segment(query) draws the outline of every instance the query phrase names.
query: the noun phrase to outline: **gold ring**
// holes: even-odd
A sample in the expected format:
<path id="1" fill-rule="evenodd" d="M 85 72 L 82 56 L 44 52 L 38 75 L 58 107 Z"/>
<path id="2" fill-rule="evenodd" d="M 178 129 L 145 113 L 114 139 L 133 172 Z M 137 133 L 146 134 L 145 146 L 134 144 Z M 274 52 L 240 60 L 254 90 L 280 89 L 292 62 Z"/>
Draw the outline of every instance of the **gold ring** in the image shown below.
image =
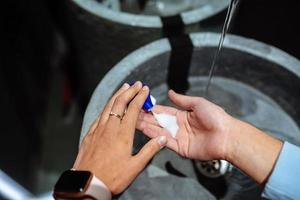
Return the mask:
<path id="1" fill-rule="evenodd" d="M 123 117 L 120 115 L 111 111 L 109 115 L 110 116 L 114 116 L 120 119 L 121 121 Z"/>

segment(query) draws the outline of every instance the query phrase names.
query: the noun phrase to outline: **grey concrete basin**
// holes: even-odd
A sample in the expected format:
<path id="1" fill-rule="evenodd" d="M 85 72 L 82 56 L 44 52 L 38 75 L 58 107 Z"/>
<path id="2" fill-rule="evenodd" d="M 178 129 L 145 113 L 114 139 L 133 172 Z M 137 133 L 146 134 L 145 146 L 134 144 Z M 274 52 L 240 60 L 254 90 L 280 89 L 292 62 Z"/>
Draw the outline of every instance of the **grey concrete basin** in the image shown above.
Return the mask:
<path id="1" fill-rule="evenodd" d="M 153 15 L 135 14 L 131 12 L 120 11 L 109 8 L 98 0 L 67 0 L 66 13 L 66 17 L 67 21 L 66 26 L 74 47 L 71 49 L 77 52 L 76 63 L 78 66 L 80 82 L 84 95 L 90 95 L 93 89 L 101 79 L 115 64 L 129 53 L 144 45 L 155 40 L 160 39 L 163 35 L 163 23 L 161 17 L 157 15 Z M 181 16 L 184 26 L 185 32 L 189 33 L 202 31 L 204 27 L 201 27 L 200 22 L 210 17 L 215 15 L 225 9 L 229 5 L 229 0 L 202 0 L 203 5 L 192 9 L 177 13 Z"/>
<path id="2" fill-rule="evenodd" d="M 217 69 L 210 88 L 208 98 L 223 107 L 226 111 L 235 116 L 254 125 L 272 135 L 300 146 L 300 105 L 300 64 L 299 60 L 272 46 L 253 40 L 232 35 L 228 35 L 224 43 L 224 48 L 217 63 Z M 209 199 L 214 198 L 209 193 L 220 199 L 260 199 L 261 189 L 244 174 L 234 167 L 223 176 L 216 179 L 200 176 L 195 167 L 195 162 L 181 158 L 174 153 L 166 149 L 153 159 L 147 168 L 136 181 L 120 198 L 127 199 L 139 199 L 145 194 L 162 199 L 179 199 L 172 190 L 181 181 L 185 181 L 183 192 L 189 191 L 187 195 L 191 195 L 190 200 L 196 195 Z M 166 96 L 168 88 L 166 81 L 171 48 L 168 40 L 162 39 L 151 43 L 131 53 L 110 70 L 98 85 L 91 98 L 84 117 L 81 134 L 81 141 L 90 125 L 101 111 L 109 98 L 124 82 L 132 82 L 140 79 L 151 88 L 152 95 L 156 97 L 160 104 L 170 105 Z M 202 96 L 212 60 L 213 54 L 217 47 L 219 35 L 211 33 L 190 34 L 194 48 L 189 75 L 190 88 L 186 93 L 190 95 Z M 140 133 L 136 133 L 134 150 L 137 151 L 148 139 Z M 155 183 L 159 184 L 166 183 L 160 178 L 170 176 L 170 184 L 176 185 L 163 192 L 163 188 L 154 187 Z M 141 189 L 141 183 L 149 186 Z M 185 178 L 178 176 L 178 172 L 182 173 Z M 165 196 L 166 191 L 174 196 Z"/>

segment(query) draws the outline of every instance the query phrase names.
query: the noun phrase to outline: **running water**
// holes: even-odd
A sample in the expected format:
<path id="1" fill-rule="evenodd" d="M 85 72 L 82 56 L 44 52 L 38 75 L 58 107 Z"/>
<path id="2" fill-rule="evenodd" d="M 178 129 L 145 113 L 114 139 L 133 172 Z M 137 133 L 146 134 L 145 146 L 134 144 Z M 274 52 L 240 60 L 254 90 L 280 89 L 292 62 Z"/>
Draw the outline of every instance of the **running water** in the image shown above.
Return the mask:
<path id="1" fill-rule="evenodd" d="M 215 52 L 210 70 L 208 79 L 205 90 L 205 96 L 208 97 L 208 92 L 212 77 L 213 77 L 216 65 L 216 63 L 220 54 L 223 44 L 224 40 L 231 22 L 232 18 L 238 4 L 239 0 L 231 0 L 230 4 L 228 8 L 227 13 L 223 27 L 217 50 Z"/>

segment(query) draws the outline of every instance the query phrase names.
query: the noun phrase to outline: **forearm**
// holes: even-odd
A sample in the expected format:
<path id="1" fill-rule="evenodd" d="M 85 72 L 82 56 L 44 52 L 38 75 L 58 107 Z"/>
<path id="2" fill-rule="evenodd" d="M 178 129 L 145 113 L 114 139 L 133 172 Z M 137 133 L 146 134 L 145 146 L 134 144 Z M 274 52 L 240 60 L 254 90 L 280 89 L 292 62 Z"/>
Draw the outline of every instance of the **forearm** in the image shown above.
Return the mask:
<path id="1" fill-rule="evenodd" d="M 247 174 L 260 184 L 264 183 L 268 178 L 272 171 L 280 152 L 282 147 L 282 143 L 281 141 L 270 136 L 258 129 L 251 125 L 236 119 L 233 119 L 233 123 L 232 132 L 229 133 L 227 148 L 226 159 L 227 160 Z"/>

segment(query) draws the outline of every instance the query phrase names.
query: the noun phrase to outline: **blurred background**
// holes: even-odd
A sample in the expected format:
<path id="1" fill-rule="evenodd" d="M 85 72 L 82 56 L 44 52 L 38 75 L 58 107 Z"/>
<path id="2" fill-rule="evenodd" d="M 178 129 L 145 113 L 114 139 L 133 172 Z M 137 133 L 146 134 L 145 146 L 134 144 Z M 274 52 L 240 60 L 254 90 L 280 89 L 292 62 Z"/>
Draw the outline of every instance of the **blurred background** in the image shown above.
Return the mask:
<path id="1" fill-rule="evenodd" d="M 30 0 L 26 1 L 4 1 L 1 6 L 0 81 L 1 94 L 0 103 L 1 112 L 0 165 L 0 199 L 9 199 L 7 193 L 11 192 L 12 196 L 18 195 L 4 188 L 5 182 L 11 183 L 16 190 L 36 197 L 47 196 L 61 172 L 67 169 L 71 168 L 77 153 L 83 116 L 91 95 L 98 83 L 109 70 L 113 66 L 130 52 L 154 40 L 164 37 L 161 28 L 151 28 L 149 24 L 146 28 L 129 29 L 133 34 L 127 32 L 129 39 L 124 36 L 126 28 L 123 22 L 118 28 L 106 19 L 99 20 L 97 16 L 92 13 L 88 13 L 73 0 Z M 291 1 L 284 3 L 277 1 L 241 0 L 230 29 L 230 33 L 255 39 L 274 46 L 300 59 L 299 1 Z M 111 10 L 118 9 L 138 15 L 172 15 L 177 14 L 186 10 L 166 9 L 161 14 L 159 9 L 155 10 L 147 1 L 121 0 L 117 5 L 108 1 L 95 0 L 94 3 L 100 3 Z M 188 28 L 188 32 L 203 32 L 207 31 L 220 33 L 226 14 L 226 7 L 216 6 L 217 12 L 203 18 Z M 132 23 L 142 23 L 137 20 Z M 115 15 L 108 12 L 107 15 Z M 216 5 L 221 2 L 215 1 Z"/>

